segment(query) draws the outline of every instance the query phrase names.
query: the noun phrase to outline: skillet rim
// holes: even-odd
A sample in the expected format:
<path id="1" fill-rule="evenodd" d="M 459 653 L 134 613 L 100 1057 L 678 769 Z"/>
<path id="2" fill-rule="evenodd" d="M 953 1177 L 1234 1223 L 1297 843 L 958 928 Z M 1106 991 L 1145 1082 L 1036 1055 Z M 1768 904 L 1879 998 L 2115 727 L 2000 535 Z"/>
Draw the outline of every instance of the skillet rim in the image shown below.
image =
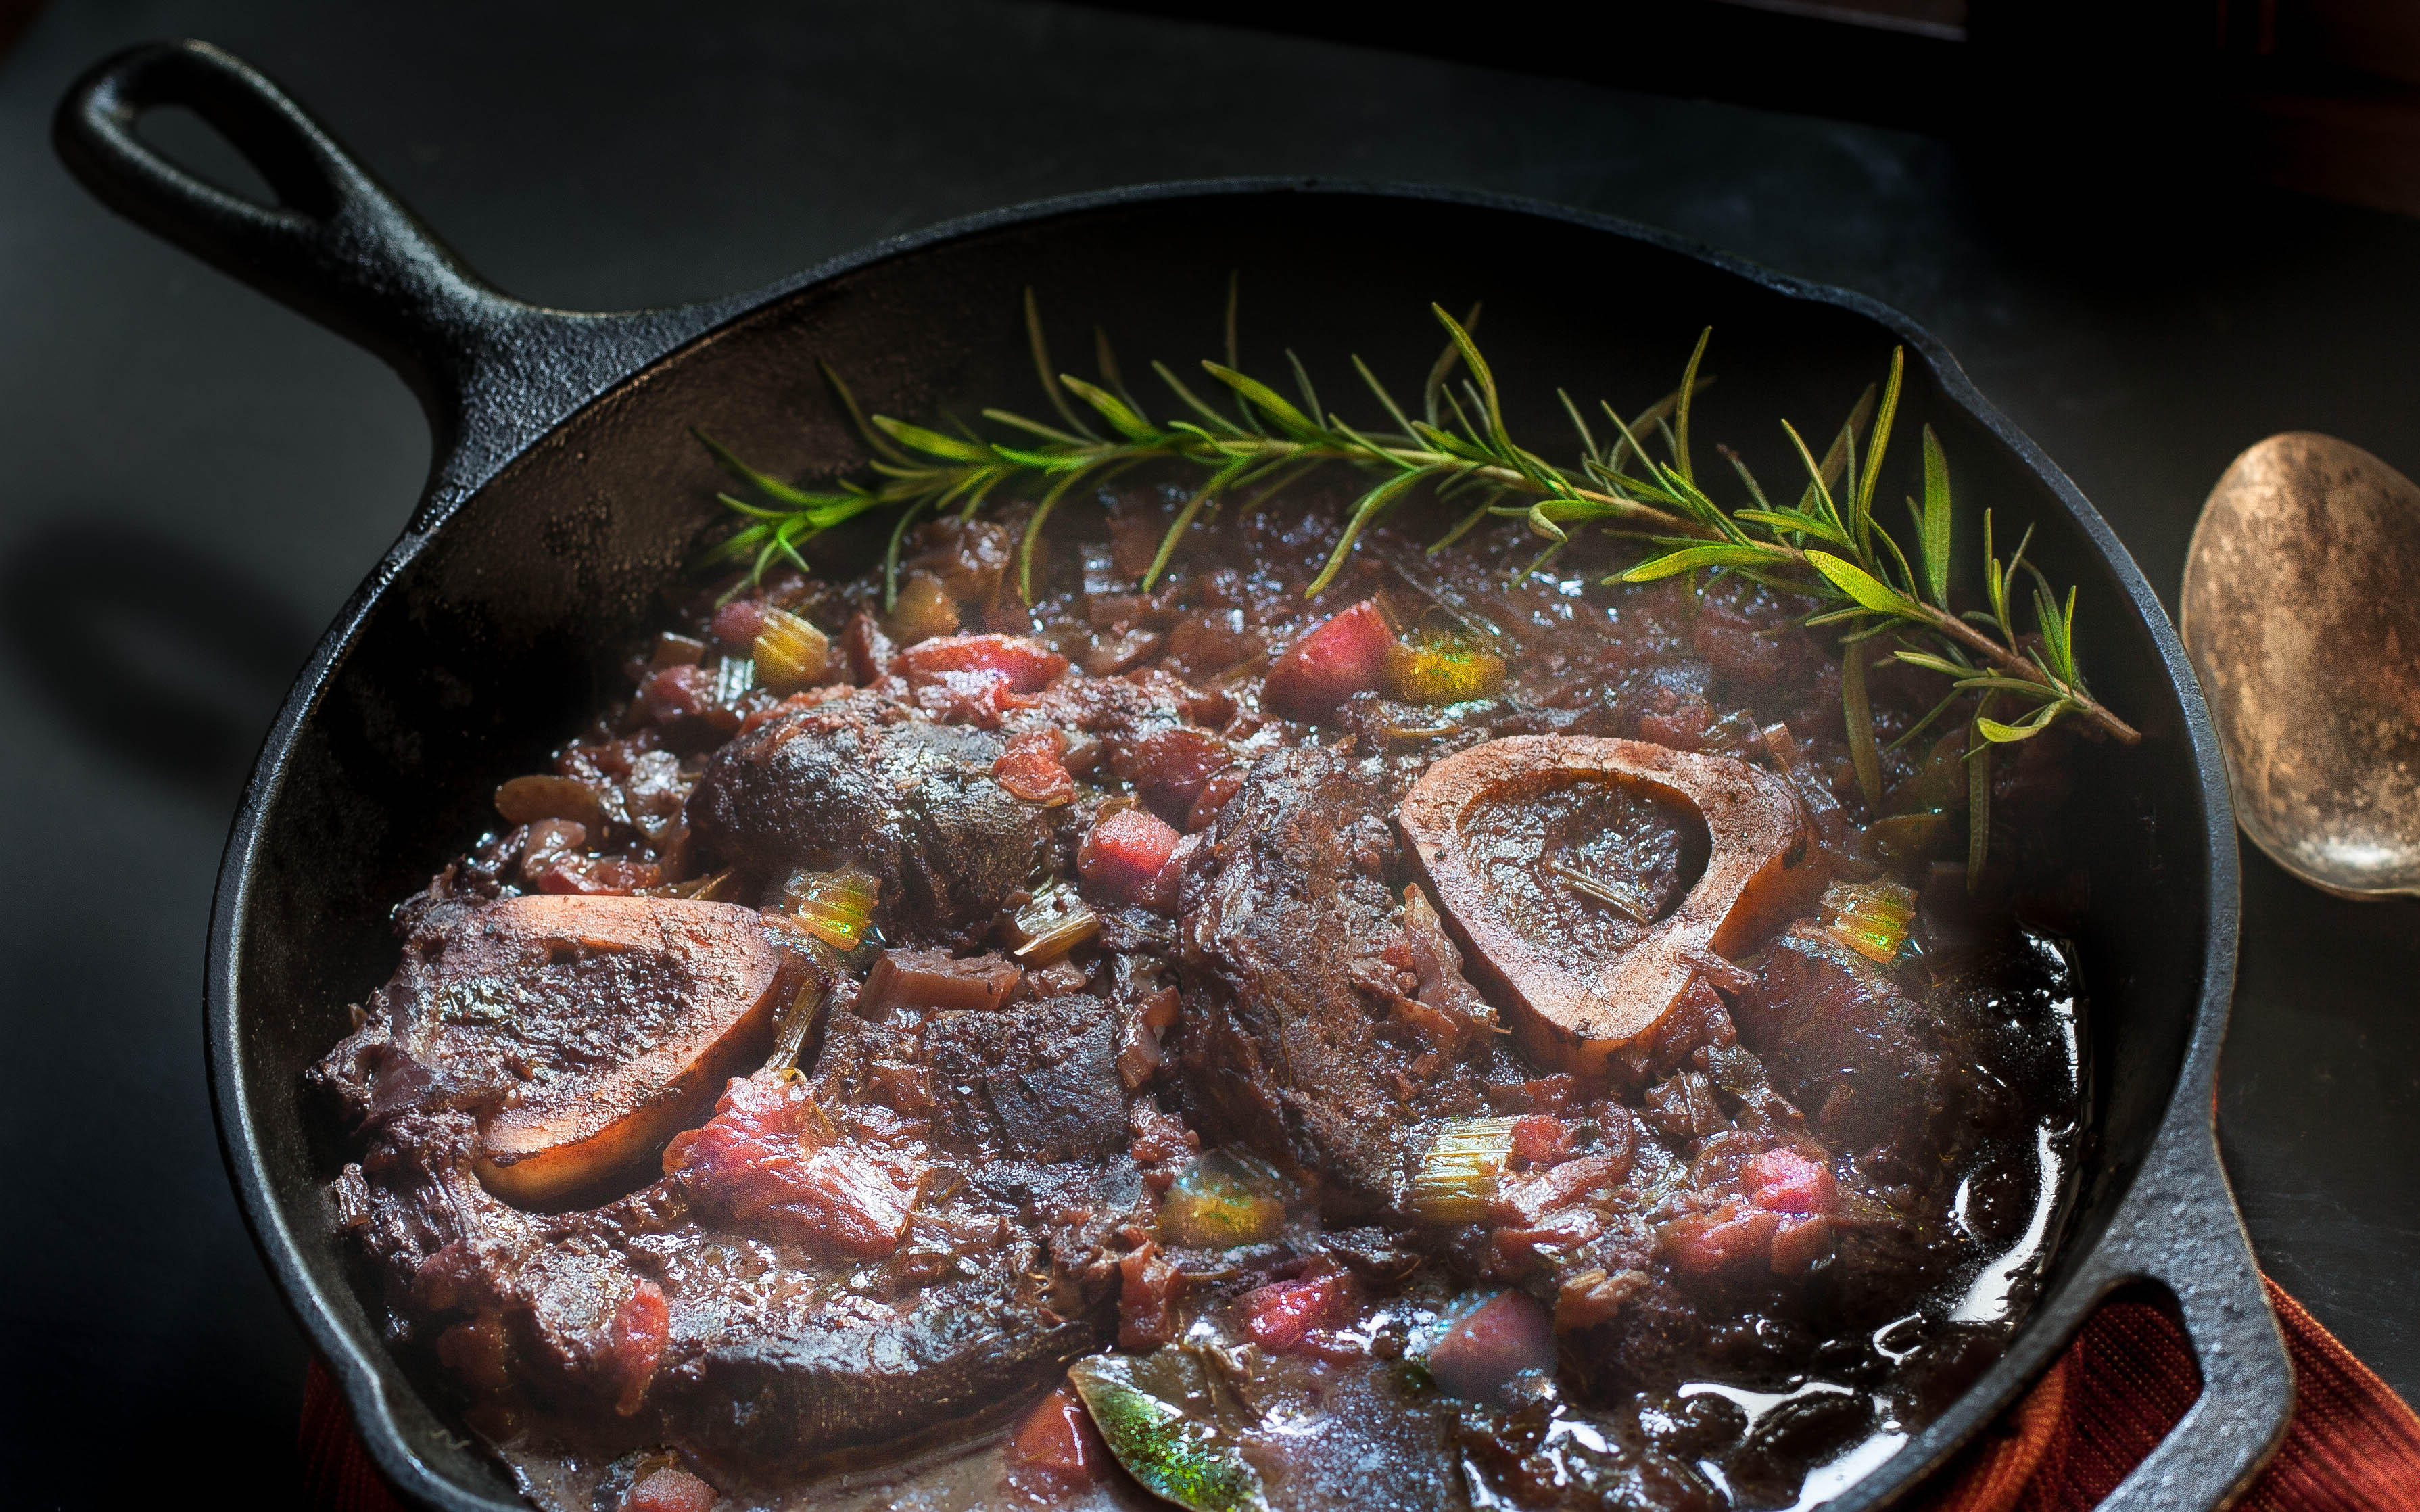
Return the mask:
<path id="1" fill-rule="evenodd" d="M 476 457 L 477 475 L 458 475 L 442 425 L 427 484 L 408 525 L 342 607 L 298 676 L 263 742 L 232 822 L 214 890 L 205 975 L 205 1050 L 217 1136 L 248 1229 L 284 1300 L 341 1388 L 359 1434 L 381 1473 L 411 1500 L 453 1512 L 502 1512 L 523 1504 L 474 1495 L 411 1452 L 389 1387 L 418 1395 L 383 1345 L 349 1331 L 300 1257 L 303 1242 L 273 1194 L 242 1073 L 239 982 L 251 870 L 266 821 L 300 738 L 385 591 L 474 498 L 584 413 L 767 307 L 843 275 L 967 238 L 1132 206 L 1246 195 L 1295 195 L 1404 200 L 1529 216 L 1645 243 L 1785 296 L 1861 315 L 1896 337 L 1925 364 L 1947 402 L 1978 422 L 2043 485 L 2111 573 L 2154 644 L 2198 783 L 2206 932 L 2200 988 L 2175 1081 L 2137 1171 L 2105 1196 L 2110 1224 L 2082 1251 L 2071 1274 L 2040 1295 L 1999 1358 L 1929 1425 L 1825 1506 L 1854 1512 L 1885 1505 L 1922 1484 L 2043 1371 L 2094 1308 L 2122 1284 L 2164 1270 L 2175 1277 L 2213 1257 L 2254 1264 L 2216 1150 L 2211 1097 L 2230 1005 L 2240 922 L 2240 880 L 2233 815 L 2215 731 L 2175 627 L 2133 555 L 2062 469 L 1978 390 L 1945 345 L 1907 316 L 1870 296 L 1778 273 L 1748 259 L 1653 226 L 1528 197 L 1406 181 L 1264 176 L 1157 182 L 1058 196 L 959 217 L 842 254 L 748 292 L 649 314 L 660 320 L 620 329 L 571 315 L 527 333 L 621 369 L 503 453 Z M 2291 1391 L 2281 1343 L 2273 1317 L 2265 1319 L 2276 1362 L 2250 1362 L 2272 1395 L 2265 1444 L 2228 1484 L 2185 1489 L 2190 1502 L 2174 1502 L 2145 1485 L 2146 1504 L 2225 1505 L 2282 1442 Z M 2224 1218 L 2170 1239 L 2140 1231 L 2153 1198 L 2176 1192 L 2175 1201 L 2221 1199 Z M 454 446 L 499 421 L 470 400 L 455 418 Z M 2187 1428 L 2221 1393 L 2207 1358 L 2203 1394 Z M 2071 1231 L 2053 1261 L 2066 1260 L 2078 1240 Z"/>

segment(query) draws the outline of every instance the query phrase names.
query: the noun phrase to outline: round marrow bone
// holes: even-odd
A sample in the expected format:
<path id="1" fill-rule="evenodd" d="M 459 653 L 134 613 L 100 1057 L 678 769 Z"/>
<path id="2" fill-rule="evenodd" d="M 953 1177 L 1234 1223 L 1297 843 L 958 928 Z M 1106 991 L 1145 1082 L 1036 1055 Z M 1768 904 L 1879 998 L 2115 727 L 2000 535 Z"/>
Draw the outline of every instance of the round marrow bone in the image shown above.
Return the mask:
<path id="1" fill-rule="evenodd" d="M 1446 917 L 1510 1004 L 1517 1042 L 1532 1059 L 1578 1070 L 1597 1069 L 1608 1054 L 1654 1029 L 1699 974 L 1720 969 L 1706 958 L 1743 955 L 1801 908 L 1823 880 L 1795 797 L 1781 778 L 1740 761 L 1618 739 L 1543 736 L 1505 738 L 1472 747 L 1435 764 L 1402 801 L 1398 819 Z M 1465 833 L 1475 815 L 1552 787 L 1583 780 L 1635 784 L 1681 799 L 1704 821 L 1712 847 L 1703 873 L 1681 903 L 1592 980 L 1552 956 L 1552 942 L 1535 941 L 1502 915 Z"/>
<path id="2" fill-rule="evenodd" d="M 483 1183 L 501 1199 L 525 1207 L 556 1207 L 644 1161 L 673 1133 L 702 1121 L 727 1077 L 744 1073 L 762 1055 L 788 974 L 752 909 L 717 903 L 627 896 L 566 895 L 513 897 L 483 908 L 442 957 L 453 996 L 477 999 L 497 1008 L 514 1038 L 577 1044 L 576 1022 L 623 1020 L 632 1042 L 596 1064 L 562 1064 L 482 1119 L 475 1168 Z M 602 963 L 613 959 L 608 971 L 582 971 L 582 960 Z"/>

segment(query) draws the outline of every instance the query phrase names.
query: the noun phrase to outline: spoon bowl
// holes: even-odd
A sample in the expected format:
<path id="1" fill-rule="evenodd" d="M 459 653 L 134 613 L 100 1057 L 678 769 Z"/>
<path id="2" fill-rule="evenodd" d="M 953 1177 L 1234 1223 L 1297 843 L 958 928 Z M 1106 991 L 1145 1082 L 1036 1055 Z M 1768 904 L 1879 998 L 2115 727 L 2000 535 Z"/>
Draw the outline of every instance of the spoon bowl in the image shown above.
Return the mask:
<path id="1" fill-rule="evenodd" d="M 2298 432 L 2272 436 L 2237 457 L 2213 489 L 2191 541 L 2181 592 L 2180 629 L 2224 747 L 2238 820 L 2244 834 L 2282 867 L 2325 892 L 2354 898 L 2420 895 L 2420 486 L 2362 448 L 2328 436 Z"/>

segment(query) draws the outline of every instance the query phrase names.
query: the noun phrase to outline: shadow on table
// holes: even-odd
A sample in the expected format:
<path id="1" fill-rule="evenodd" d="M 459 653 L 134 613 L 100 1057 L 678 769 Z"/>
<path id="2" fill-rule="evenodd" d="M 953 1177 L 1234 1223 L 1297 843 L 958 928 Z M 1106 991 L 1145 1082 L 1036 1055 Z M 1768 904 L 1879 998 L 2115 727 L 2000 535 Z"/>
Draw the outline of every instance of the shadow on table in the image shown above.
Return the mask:
<path id="1" fill-rule="evenodd" d="M 314 643 L 311 632 L 273 588 L 175 539 L 125 525 L 63 522 L 24 537 L 0 553 L 0 651 L 80 736 L 137 767 L 154 780 L 198 797 L 221 799 L 240 787 L 271 717 Z"/>

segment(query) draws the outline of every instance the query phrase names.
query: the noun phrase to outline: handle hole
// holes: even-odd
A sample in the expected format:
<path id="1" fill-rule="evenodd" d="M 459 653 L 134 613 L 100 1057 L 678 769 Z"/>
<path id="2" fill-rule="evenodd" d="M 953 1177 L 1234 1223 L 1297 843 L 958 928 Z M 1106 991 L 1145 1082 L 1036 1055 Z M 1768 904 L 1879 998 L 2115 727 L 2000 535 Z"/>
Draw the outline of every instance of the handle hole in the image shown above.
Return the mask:
<path id="1" fill-rule="evenodd" d="M 145 144 L 186 172 L 224 191 L 269 210 L 281 208 L 281 198 L 259 169 L 221 132 L 192 109 L 181 105 L 162 104 L 143 111 L 133 124 L 134 132 Z"/>

